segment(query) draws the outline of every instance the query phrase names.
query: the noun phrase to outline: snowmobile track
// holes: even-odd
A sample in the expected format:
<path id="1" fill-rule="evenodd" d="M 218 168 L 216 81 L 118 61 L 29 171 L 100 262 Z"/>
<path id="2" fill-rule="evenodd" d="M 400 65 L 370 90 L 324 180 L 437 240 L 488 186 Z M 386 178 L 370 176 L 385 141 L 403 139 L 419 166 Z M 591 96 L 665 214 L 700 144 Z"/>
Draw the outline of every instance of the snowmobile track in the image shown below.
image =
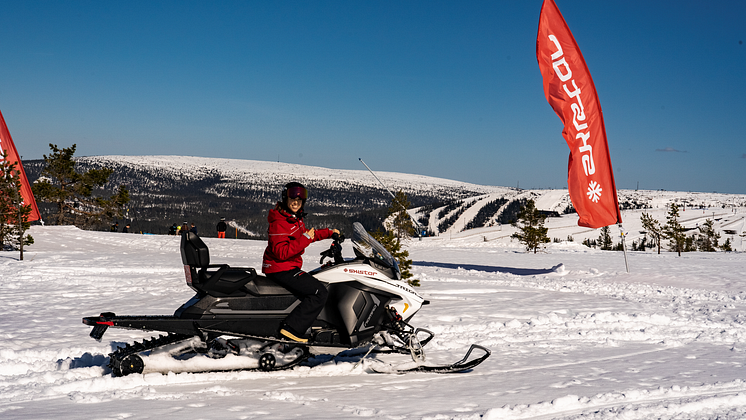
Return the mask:
<path id="1" fill-rule="evenodd" d="M 168 335 L 155 337 L 121 347 L 109 354 L 110 360 L 107 366 L 111 369 L 113 376 L 125 376 L 133 373 L 138 374 L 142 373 L 144 369 L 144 363 L 142 359 L 138 354 L 139 353 L 172 344 L 195 337 L 191 335 L 169 333 Z M 303 348 L 303 354 L 291 362 L 277 367 L 274 357 L 270 354 L 265 354 L 260 357 L 258 368 L 240 369 L 248 371 L 275 371 L 286 370 L 294 367 L 306 360 L 311 356 L 307 346 L 298 346 Z M 283 340 L 265 340 L 271 342 L 280 342 L 289 344 L 291 343 Z"/>

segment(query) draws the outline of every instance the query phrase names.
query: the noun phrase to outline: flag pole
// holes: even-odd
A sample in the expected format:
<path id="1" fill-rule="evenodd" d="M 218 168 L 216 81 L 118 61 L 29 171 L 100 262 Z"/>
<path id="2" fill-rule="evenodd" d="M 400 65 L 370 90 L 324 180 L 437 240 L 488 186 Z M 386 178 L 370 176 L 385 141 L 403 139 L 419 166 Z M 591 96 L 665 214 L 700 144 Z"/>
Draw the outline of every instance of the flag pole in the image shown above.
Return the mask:
<path id="1" fill-rule="evenodd" d="M 624 232 L 622 225 L 622 223 L 618 223 L 617 225 L 620 231 L 622 247 L 623 248 L 624 256 L 626 271 L 628 273 L 630 272 L 628 263 L 626 245 L 625 240 L 626 236 L 626 232 Z"/>

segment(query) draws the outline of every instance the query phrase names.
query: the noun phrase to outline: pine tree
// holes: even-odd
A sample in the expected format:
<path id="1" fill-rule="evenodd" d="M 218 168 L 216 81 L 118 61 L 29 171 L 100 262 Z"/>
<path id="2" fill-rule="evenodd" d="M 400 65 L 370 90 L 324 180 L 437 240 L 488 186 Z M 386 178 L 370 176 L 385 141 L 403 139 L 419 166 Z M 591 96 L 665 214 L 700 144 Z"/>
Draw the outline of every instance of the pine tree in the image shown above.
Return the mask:
<path id="1" fill-rule="evenodd" d="M 731 238 L 727 238 L 725 242 L 720 246 L 721 250 L 725 252 L 732 252 Z"/>
<path id="2" fill-rule="evenodd" d="M 601 245 L 601 250 L 612 250 L 613 244 L 612 238 L 611 238 L 609 226 L 605 226 L 601 228 L 599 239 L 598 241 Z"/>
<path id="3" fill-rule="evenodd" d="M 412 278 L 413 276 L 410 270 L 412 266 L 412 261 L 407 250 L 402 249 L 403 244 L 400 240 L 410 238 L 414 232 L 413 224 L 406 210 L 410 205 L 409 201 L 406 195 L 400 189 L 392 200 L 390 207 L 387 210 L 387 215 L 394 218 L 386 226 L 388 230 L 385 232 L 379 231 L 373 232 L 372 236 L 383 245 L 386 249 L 398 263 L 402 279 L 412 286 L 420 286 L 419 280 Z"/>
<path id="4" fill-rule="evenodd" d="M 390 206 L 387 210 L 387 218 L 391 218 L 393 216 L 387 230 L 392 231 L 397 238 L 402 239 L 408 239 L 416 234 L 412 219 L 406 210 L 411 206 L 407 196 L 403 191 L 399 190 L 395 195 Z"/>
<path id="5" fill-rule="evenodd" d="M 392 231 L 382 232 L 384 231 L 378 231 L 371 233 L 374 239 L 381 243 L 397 262 L 401 274 L 402 280 L 406 280 L 409 285 L 416 286 L 420 286 L 419 279 L 412 279 L 413 276 L 411 272 L 412 260 L 408 258 L 409 254 L 407 250 L 402 249 L 402 245 L 400 239 L 396 237 Z"/>
<path id="6" fill-rule="evenodd" d="M 690 236 L 685 236 L 685 239 L 684 252 L 692 252 L 697 250 L 697 244 L 698 238 L 696 238 L 694 234 Z"/>
<path id="7" fill-rule="evenodd" d="M 596 248 L 597 244 L 596 240 L 592 240 L 589 238 L 587 238 L 582 241 L 582 244 L 590 248 Z"/>
<path id="8" fill-rule="evenodd" d="M 24 233 L 30 228 L 30 222 L 28 222 L 28 218 L 32 210 L 31 205 L 23 205 L 23 200 L 21 194 L 21 185 L 20 172 L 17 168 L 17 163 L 9 163 L 7 159 L 7 153 L 4 149 L 1 154 L 2 162 L 0 165 L 0 251 L 7 245 L 20 250 L 20 259 L 23 260 L 23 246 L 33 244 L 33 237 Z"/>
<path id="9" fill-rule="evenodd" d="M 536 209 L 534 200 L 528 200 L 518 213 L 518 222 L 514 222 L 512 225 L 519 228 L 519 232 L 512 234 L 511 237 L 517 239 L 526 246 L 526 250 L 536 253 L 538 248 L 543 244 L 551 242 L 547 234 L 548 228 L 544 227 L 544 223 L 546 216 Z"/>
<path id="10" fill-rule="evenodd" d="M 92 169 L 80 174 L 76 171 L 73 157 L 76 148 L 75 144 L 68 148 L 59 149 L 57 145 L 49 144 L 52 154 L 43 156 L 48 166 L 42 171 L 42 176 L 32 187 L 34 194 L 38 200 L 56 204 L 57 211 L 51 218 L 57 225 L 72 224 L 81 227 L 89 227 L 106 219 L 121 218 L 124 207 L 129 201 L 129 194 L 125 186 L 120 185 L 115 194 L 108 198 L 95 195 L 95 190 L 104 186 L 113 170 L 108 168 Z"/>
<path id="11" fill-rule="evenodd" d="M 714 221 L 711 219 L 706 219 L 702 226 L 697 227 L 700 233 L 697 239 L 697 247 L 699 251 L 708 252 L 715 252 L 719 246 L 718 241 L 720 238 L 720 234 L 715 231 L 714 226 Z"/>
<path id="12" fill-rule="evenodd" d="M 681 252 L 685 250 L 686 240 L 685 229 L 679 222 L 679 206 L 675 203 L 670 203 L 666 225 L 663 226 L 663 233 L 670 242 L 669 247 L 671 251 L 676 251 L 680 257 Z"/>
<path id="13" fill-rule="evenodd" d="M 660 254 L 661 250 L 661 243 L 662 229 L 658 220 L 654 219 L 651 215 L 647 213 L 642 213 L 641 219 L 642 225 L 646 232 L 646 234 L 649 234 L 654 241 L 657 246 L 658 254 Z"/>

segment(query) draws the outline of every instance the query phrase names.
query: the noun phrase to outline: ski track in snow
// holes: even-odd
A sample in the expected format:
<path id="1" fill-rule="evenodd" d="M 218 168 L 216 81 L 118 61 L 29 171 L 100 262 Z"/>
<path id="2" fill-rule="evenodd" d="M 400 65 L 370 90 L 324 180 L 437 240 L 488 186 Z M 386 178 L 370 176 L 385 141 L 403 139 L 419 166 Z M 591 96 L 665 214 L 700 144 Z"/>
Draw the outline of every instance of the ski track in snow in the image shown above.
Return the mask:
<path id="1" fill-rule="evenodd" d="M 544 253 L 528 254 L 509 241 L 485 241 L 479 236 L 457 239 L 431 238 L 407 244 L 414 263 L 413 272 L 423 285 L 417 291 L 430 301 L 411 322 L 436 334 L 426 349 L 429 362 L 442 363 L 458 360 L 472 342 L 491 348 L 492 356 L 471 372 L 451 375 L 428 374 L 385 375 L 371 373 L 359 354 L 311 359 L 310 364 L 279 372 L 149 373 L 114 379 L 106 367 L 108 353 L 120 345 L 154 335 L 147 332 L 110 329 L 100 344 L 89 337 L 81 318 L 107 311 L 135 315 L 170 314 L 193 294 L 184 282 L 177 237 L 81 231 L 73 227 L 32 227 L 35 244 L 28 248 L 23 263 L 15 253 L 0 253 L 0 397 L 0 417 L 6 419 L 150 418 L 359 418 L 501 419 L 550 418 L 635 419 L 741 418 L 746 415 L 746 387 L 743 360 L 746 355 L 746 292 L 743 287 L 746 253 L 691 253 L 679 258 L 674 254 L 630 253 L 631 274 L 625 273 L 622 253 L 591 250 L 575 243 L 550 244 Z M 259 266 L 265 243 L 257 241 L 205 238 L 213 261 L 239 266 Z M 328 242 L 315 243 L 306 253 L 306 269 L 311 269 Z M 377 357 L 392 363 L 409 363 L 404 355 L 384 355 Z"/>

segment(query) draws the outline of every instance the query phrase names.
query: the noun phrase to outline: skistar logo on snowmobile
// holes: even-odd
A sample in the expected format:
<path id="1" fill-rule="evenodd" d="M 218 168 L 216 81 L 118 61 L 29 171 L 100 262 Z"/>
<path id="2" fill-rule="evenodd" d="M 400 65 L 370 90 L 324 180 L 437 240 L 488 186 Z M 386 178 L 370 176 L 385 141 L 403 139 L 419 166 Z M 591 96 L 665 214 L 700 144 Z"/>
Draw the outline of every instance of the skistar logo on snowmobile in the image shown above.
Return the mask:
<path id="1" fill-rule="evenodd" d="M 345 272 L 352 274 L 356 274 L 370 276 L 375 276 L 380 273 L 370 271 L 345 268 L 344 271 Z"/>

